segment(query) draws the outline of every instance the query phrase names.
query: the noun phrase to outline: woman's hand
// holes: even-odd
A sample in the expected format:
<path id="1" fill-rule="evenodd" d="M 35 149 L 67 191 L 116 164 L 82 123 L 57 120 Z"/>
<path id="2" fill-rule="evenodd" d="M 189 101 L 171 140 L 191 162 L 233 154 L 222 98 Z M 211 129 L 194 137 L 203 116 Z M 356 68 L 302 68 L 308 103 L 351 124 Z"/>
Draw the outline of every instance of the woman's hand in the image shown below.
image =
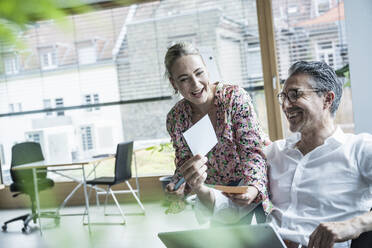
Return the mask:
<path id="1" fill-rule="evenodd" d="M 186 183 L 184 183 L 176 190 L 174 190 L 175 184 L 176 183 L 169 183 L 166 187 L 165 189 L 167 196 L 169 200 L 183 199 L 184 197 L 184 192 Z"/>
<path id="2" fill-rule="evenodd" d="M 207 166 L 204 164 L 208 161 L 207 158 L 202 156 L 198 154 L 194 156 L 188 160 L 181 166 L 179 171 L 183 176 L 188 184 L 194 191 L 198 191 L 202 186 L 207 177 Z"/>
<path id="3" fill-rule="evenodd" d="M 246 193 L 238 194 L 224 193 L 224 195 L 230 199 L 235 203 L 241 206 L 247 206 L 249 205 L 255 200 L 259 193 L 257 188 L 253 186 L 248 186 Z"/>

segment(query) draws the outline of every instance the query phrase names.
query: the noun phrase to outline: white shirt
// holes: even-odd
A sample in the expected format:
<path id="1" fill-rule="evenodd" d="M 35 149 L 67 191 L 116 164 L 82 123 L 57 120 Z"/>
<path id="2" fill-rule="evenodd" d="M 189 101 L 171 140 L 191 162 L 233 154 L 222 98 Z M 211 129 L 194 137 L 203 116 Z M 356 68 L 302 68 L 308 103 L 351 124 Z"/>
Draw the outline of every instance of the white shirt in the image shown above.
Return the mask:
<path id="1" fill-rule="evenodd" d="M 265 149 L 269 170 L 269 177 L 271 197 L 275 209 L 268 219 L 279 232 L 284 239 L 307 245 L 311 234 L 320 223 L 346 220 L 369 211 L 372 206 L 372 136 L 368 134 L 353 135 L 343 133 L 341 129 L 337 128 L 334 134 L 326 140 L 324 144 L 316 148 L 304 156 L 295 146 L 301 137 L 299 133 L 294 134 L 285 140 L 281 140 L 274 142 Z M 214 211 L 214 215 L 218 216 L 223 209 L 235 205 L 221 194 L 215 192 L 216 199 Z M 350 247 L 350 241 L 342 243 L 338 243 L 333 247 Z M 244 209 L 236 207 L 231 209 L 239 209 L 235 215 L 237 218 L 243 215 Z"/>

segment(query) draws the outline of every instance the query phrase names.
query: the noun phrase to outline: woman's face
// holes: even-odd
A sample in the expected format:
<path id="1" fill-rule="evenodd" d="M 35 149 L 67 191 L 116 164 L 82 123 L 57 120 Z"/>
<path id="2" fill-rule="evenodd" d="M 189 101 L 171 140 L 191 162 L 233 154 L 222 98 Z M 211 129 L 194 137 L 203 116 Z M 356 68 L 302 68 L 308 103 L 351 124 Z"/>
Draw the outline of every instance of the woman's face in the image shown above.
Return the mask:
<path id="1" fill-rule="evenodd" d="M 178 90 L 185 99 L 196 105 L 198 105 L 206 103 L 210 94 L 212 94 L 212 91 L 209 85 L 209 76 L 206 68 L 204 63 L 199 55 L 186 55 L 178 58 L 172 66 L 170 72 L 171 74 L 170 81 L 173 87 Z"/>

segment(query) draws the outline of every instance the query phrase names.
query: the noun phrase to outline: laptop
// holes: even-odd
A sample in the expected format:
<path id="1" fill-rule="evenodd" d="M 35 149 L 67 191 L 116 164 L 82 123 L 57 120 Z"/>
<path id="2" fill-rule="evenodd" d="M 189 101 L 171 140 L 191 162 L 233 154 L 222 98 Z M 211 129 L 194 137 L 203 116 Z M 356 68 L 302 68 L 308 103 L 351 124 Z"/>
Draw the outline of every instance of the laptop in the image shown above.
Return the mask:
<path id="1" fill-rule="evenodd" d="M 277 232 L 268 224 L 258 224 L 256 225 L 250 225 L 230 226 L 218 227 L 206 229 L 196 229 L 184 231 L 168 232 L 162 232 L 158 234 L 158 236 L 167 248 L 226 248 L 224 247 L 233 248 L 286 248 L 285 244 Z"/>

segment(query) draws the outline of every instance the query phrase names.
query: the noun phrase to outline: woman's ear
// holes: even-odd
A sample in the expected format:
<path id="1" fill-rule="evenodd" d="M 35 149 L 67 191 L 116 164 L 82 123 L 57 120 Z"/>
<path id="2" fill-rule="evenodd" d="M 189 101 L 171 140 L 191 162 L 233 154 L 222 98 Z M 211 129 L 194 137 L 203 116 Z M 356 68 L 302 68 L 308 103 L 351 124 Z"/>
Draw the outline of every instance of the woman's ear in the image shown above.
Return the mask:
<path id="1" fill-rule="evenodd" d="M 325 108 L 330 108 L 332 104 L 334 101 L 335 97 L 335 93 L 333 91 L 329 91 L 325 93 L 324 104 L 324 108 L 327 109 Z"/>
<path id="2" fill-rule="evenodd" d="M 171 77 L 169 77 L 169 80 L 174 90 L 175 94 L 179 93 L 178 92 L 178 90 L 176 86 L 175 87 L 175 82 L 173 78 Z"/>

